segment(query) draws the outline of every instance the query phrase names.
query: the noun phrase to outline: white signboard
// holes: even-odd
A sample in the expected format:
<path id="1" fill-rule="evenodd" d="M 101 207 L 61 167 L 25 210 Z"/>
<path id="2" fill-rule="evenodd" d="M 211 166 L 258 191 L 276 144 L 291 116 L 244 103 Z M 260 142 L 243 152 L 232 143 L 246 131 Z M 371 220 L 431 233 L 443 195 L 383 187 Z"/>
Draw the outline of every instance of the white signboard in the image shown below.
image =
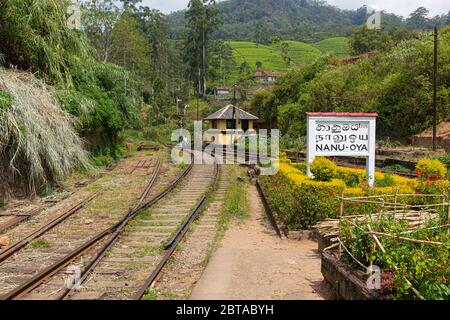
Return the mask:
<path id="1" fill-rule="evenodd" d="M 308 125 L 308 135 L 307 139 L 308 143 L 308 173 L 311 177 L 310 166 L 316 156 L 332 156 L 365 157 L 367 160 L 367 178 L 370 186 L 373 186 L 375 182 L 375 156 L 376 122 L 377 114 L 351 113 L 307 113 Z"/>

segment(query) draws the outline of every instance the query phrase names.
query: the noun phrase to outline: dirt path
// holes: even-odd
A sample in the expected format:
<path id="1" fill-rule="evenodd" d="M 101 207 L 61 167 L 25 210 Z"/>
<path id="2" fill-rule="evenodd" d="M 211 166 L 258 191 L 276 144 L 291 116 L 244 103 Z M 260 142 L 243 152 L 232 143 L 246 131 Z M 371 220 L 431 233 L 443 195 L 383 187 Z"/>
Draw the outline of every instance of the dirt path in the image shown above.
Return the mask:
<path id="1" fill-rule="evenodd" d="M 258 300 L 269 299 L 320 300 L 330 296 L 324 284 L 320 269 L 320 257 L 317 252 L 317 244 L 309 240 L 298 241 L 285 239 L 280 240 L 267 224 L 264 217 L 263 207 L 256 188 L 251 185 L 249 192 L 251 215 L 244 223 L 232 225 L 226 234 L 221 247 L 215 253 L 200 280 L 194 288 L 190 299 L 225 300 L 237 300 L 254 299 Z"/>

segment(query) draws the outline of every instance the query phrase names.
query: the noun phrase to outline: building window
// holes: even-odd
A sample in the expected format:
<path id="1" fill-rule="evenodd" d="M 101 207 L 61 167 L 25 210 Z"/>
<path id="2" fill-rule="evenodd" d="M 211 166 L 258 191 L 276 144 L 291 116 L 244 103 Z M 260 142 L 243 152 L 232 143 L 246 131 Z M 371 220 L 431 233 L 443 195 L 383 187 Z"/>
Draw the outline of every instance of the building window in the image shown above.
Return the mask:
<path id="1" fill-rule="evenodd" d="M 212 123 L 212 127 L 213 129 L 217 129 L 218 125 L 217 127 L 217 120 L 213 120 Z"/>
<path id="2" fill-rule="evenodd" d="M 227 120 L 227 128 L 228 130 L 232 130 L 236 129 L 236 120 Z"/>

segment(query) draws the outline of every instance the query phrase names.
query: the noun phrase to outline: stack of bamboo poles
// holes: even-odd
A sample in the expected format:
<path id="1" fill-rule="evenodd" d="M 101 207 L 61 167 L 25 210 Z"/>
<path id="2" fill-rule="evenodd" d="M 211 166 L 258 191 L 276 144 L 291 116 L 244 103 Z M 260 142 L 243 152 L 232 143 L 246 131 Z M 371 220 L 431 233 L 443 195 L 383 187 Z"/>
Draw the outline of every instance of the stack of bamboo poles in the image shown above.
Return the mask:
<path id="1" fill-rule="evenodd" d="M 435 220 L 439 218 L 439 215 L 436 210 L 408 211 L 405 210 L 396 212 L 392 211 L 385 211 L 381 213 L 364 216 L 365 215 L 346 216 L 342 218 L 351 221 L 355 224 L 366 221 L 375 221 L 381 216 L 391 216 L 398 221 L 402 220 L 407 221 L 409 226 L 408 229 L 413 230 L 417 229 L 425 225 L 430 220 Z M 329 219 L 318 223 L 314 227 L 320 236 L 327 239 L 331 244 L 338 243 L 339 234 L 341 219 Z"/>
<path id="2" fill-rule="evenodd" d="M 448 223 L 450 226 L 450 203 L 445 195 L 398 194 L 394 195 L 350 198 L 340 197 L 341 204 L 340 209 L 340 218 L 336 219 L 330 219 L 317 223 L 314 227 L 319 236 L 327 240 L 332 245 L 339 243 L 339 234 L 341 222 L 345 219 L 357 224 L 366 221 L 376 221 L 383 217 L 394 217 L 395 220 L 399 220 L 407 221 L 409 226 L 408 230 L 414 230 L 424 226 L 429 220 L 437 220 L 439 216 L 438 210 L 448 208 Z M 380 206 L 380 211 L 375 214 L 365 214 L 344 216 L 345 202 L 368 204 L 375 204 Z M 399 203 L 398 198 L 415 197 L 433 198 L 442 199 L 438 203 L 432 204 L 412 205 Z M 393 197 L 395 202 L 386 202 L 386 197 Z"/>
<path id="3" fill-rule="evenodd" d="M 355 258 L 341 240 L 341 227 L 344 220 L 350 222 L 354 227 L 359 229 L 369 235 L 374 241 L 374 246 L 377 246 L 384 254 L 386 251 L 379 239 L 381 237 L 387 237 L 396 239 L 396 240 L 429 245 L 442 246 L 443 243 L 434 241 L 415 239 L 407 236 L 416 230 L 426 226 L 430 220 L 439 221 L 440 216 L 439 211 L 444 211 L 446 207 L 448 212 L 447 224 L 442 225 L 429 228 L 429 229 L 446 228 L 450 231 L 450 203 L 447 195 L 405 195 L 395 194 L 393 203 L 386 202 L 386 197 L 371 197 L 345 198 L 343 195 L 339 198 L 341 202 L 339 219 L 330 219 L 316 224 L 314 228 L 317 232 L 319 236 L 330 244 L 324 251 L 326 251 L 336 248 L 339 259 L 343 250 L 364 269 L 368 271 L 370 267 L 366 266 Z M 409 227 L 399 235 L 395 235 L 383 232 L 373 231 L 369 222 L 377 222 L 386 217 L 392 217 L 396 220 L 401 221 L 406 221 Z M 348 216 L 344 216 L 345 202 L 353 202 L 367 204 L 380 204 L 380 211 L 375 214 L 365 214 Z M 397 203 L 398 199 L 404 197 L 427 197 L 441 199 L 440 203 L 415 205 Z M 405 282 L 418 298 L 423 300 L 424 298 L 405 277 Z"/>

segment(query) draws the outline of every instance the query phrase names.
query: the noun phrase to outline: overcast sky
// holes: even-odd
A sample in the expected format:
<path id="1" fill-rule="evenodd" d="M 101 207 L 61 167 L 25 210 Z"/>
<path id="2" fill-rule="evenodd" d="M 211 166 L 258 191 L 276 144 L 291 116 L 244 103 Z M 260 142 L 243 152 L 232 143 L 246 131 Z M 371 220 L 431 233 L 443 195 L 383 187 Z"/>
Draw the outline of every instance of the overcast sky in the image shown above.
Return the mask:
<path id="1" fill-rule="evenodd" d="M 383 10 L 407 17 L 412 12 L 420 6 L 424 6 L 429 10 L 431 15 L 446 13 L 450 11 L 450 0 L 326 0 L 330 4 L 335 5 L 343 9 L 355 9 L 360 7 L 365 4 L 377 10 Z M 182 9 L 186 7 L 189 0 L 143 0 L 143 3 L 149 7 L 158 9 L 165 13 L 168 13 Z"/>

